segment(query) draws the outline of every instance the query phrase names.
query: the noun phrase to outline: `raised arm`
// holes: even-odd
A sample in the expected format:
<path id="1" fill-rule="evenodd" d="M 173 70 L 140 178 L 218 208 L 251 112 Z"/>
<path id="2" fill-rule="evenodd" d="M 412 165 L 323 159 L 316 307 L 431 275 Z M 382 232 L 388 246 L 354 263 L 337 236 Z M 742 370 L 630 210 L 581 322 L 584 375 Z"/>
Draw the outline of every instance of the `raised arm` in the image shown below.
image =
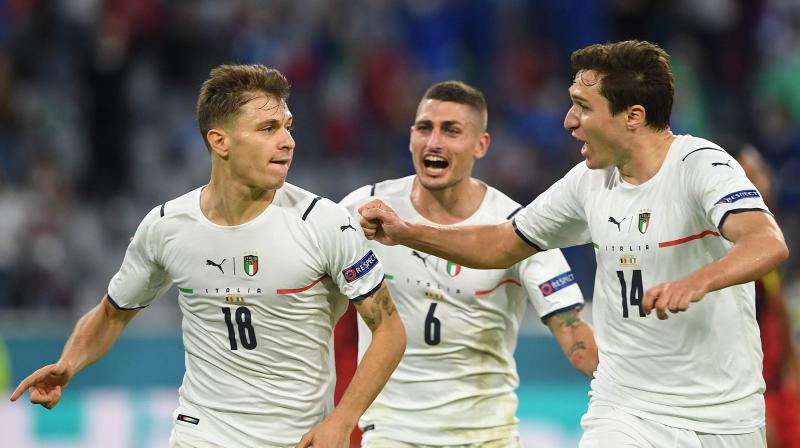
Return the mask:
<path id="1" fill-rule="evenodd" d="M 23 380 L 12 394 L 11 401 L 16 401 L 26 390 L 30 390 L 30 401 L 51 410 L 61 399 L 62 390 L 66 387 L 73 376 L 105 355 L 114 343 L 121 332 L 131 319 L 137 314 L 138 310 L 119 310 L 112 305 L 106 295 L 98 305 L 84 315 L 79 321 L 65 345 L 62 355 L 56 363 L 42 367 Z"/>
<path id="2" fill-rule="evenodd" d="M 535 254 L 537 250 L 519 237 L 510 222 L 494 225 L 463 226 L 448 228 L 435 227 L 421 224 L 413 224 L 401 220 L 391 208 L 380 200 L 372 200 L 358 209 L 361 216 L 360 223 L 368 239 L 372 239 L 386 245 L 401 244 L 454 262 L 470 268 L 485 269 L 507 268 L 520 261 Z"/>
<path id="3" fill-rule="evenodd" d="M 555 314 L 545 319 L 545 323 L 561 347 L 565 355 L 570 361 L 573 367 L 588 377 L 592 377 L 597 368 L 598 362 L 598 352 L 591 326 L 580 318 L 578 309 L 573 308 Z"/>
<path id="4" fill-rule="evenodd" d="M 349 437 L 358 420 L 384 386 L 402 358 L 406 345 L 406 333 L 391 296 L 388 287 L 384 281 L 379 289 L 372 295 L 362 301 L 354 302 L 356 309 L 372 332 L 372 340 L 343 396 L 334 410 L 325 420 L 303 436 L 296 448 L 311 447 L 318 448 L 337 447 L 335 448 L 349 447 Z"/>
<path id="5" fill-rule="evenodd" d="M 730 214 L 720 229 L 724 237 L 734 243 L 734 247 L 722 257 L 698 270 L 687 277 L 677 281 L 657 284 L 644 293 L 644 310 L 648 314 L 655 308 L 659 319 L 668 319 L 667 310 L 675 313 L 687 310 L 689 304 L 701 300 L 707 293 L 735 285 L 755 280 L 780 265 L 788 256 L 788 250 L 780 229 L 772 216 L 760 211 L 747 211 L 742 213 Z"/>

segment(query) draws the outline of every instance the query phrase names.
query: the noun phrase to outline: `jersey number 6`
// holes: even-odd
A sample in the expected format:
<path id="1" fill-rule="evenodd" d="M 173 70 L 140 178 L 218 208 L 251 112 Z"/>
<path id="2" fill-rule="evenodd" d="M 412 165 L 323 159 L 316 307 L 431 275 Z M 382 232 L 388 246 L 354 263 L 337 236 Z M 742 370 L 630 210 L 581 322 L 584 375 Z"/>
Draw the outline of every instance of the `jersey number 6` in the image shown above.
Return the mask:
<path id="1" fill-rule="evenodd" d="M 431 303 L 430 307 L 425 320 L 424 338 L 426 343 L 429 345 L 437 345 L 440 343 L 441 331 L 441 321 L 433 315 L 436 309 L 437 303 Z"/>
<path id="2" fill-rule="evenodd" d="M 235 319 L 238 329 L 239 338 L 243 347 L 248 350 L 256 349 L 257 343 L 254 327 L 252 326 L 251 311 L 245 307 L 240 307 L 235 310 Z M 227 327 L 230 346 L 230 350 L 237 350 L 238 348 L 233 322 L 231 315 L 231 308 L 223 307 L 222 309 Z"/>

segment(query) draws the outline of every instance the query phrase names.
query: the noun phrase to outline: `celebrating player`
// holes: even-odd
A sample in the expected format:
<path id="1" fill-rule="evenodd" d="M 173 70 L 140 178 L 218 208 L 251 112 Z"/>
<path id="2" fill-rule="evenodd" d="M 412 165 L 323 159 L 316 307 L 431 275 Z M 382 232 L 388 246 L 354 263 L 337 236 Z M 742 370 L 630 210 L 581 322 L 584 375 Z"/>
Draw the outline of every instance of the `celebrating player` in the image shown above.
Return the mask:
<path id="1" fill-rule="evenodd" d="M 359 416 L 374 398 L 402 356 L 406 337 L 385 282 L 382 266 L 359 229 L 343 233 L 339 227 L 351 220 L 344 208 L 285 182 L 295 146 L 291 133 L 292 117 L 287 105 L 289 86 L 281 72 L 262 66 L 225 65 L 215 68 L 200 90 L 197 107 L 198 123 L 212 159 L 210 184 L 153 208 L 140 224 L 130 244 L 119 272 L 114 276 L 101 303 L 80 319 L 57 363 L 43 367 L 21 382 L 10 399 L 15 400 L 27 389 L 32 402 L 51 408 L 57 404 L 65 387 L 75 374 L 104 355 L 128 322 L 173 284 L 179 287 L 186 369 L 170 442 L 171 447 L 299 446 L 344 448 Z M 330 343 L 333 325 L 347 304 L 332 298 L 334 290 L 350 298 L 372 332 L 373 340 L 346 394 L 333 411 Z"/>
<path id="2" fill-rule="evenodd" d="M 519 447 L 516 388 L 520 385 L 513 356 L 519 327 L 529 297 L 542 320 L 546 323 L 575 367 L 590 377 L 597 364 L 597 353 L 591 327 L 578 317 L 584 301 L 567 262 L 558 249 L 542 252 L 507 269 L 475 270 L 409 247 L 372 245 L 384 263 L 391 289 L 409 336 L 405 356 L 381 393 L 363 416 L 359 425 L 364 432 L 363 447 L 423 446 L 462 446 Z M 374 196 L 393 206 L 401 217 L 415 223 L 432 223 L 442 227 L 504 223 L 522 207 L 499 191 L 470 176 L 474 163 L 485 156 L 491 142 L 487 127 L 487 107 L 482 92 L 461 82 L 451 81 L 434 84 L 424 94 L 410 130 L 410 151 L 416 175 L 365 186 L 350 194 L 340 203 L 353 211 Z M 363 357 L 369 345 L 371 335 L 362 319 L 359 326 L 359 353 Z"/>
<path id="3" fill-rule="evenodd" d="M 675 135 L 668 129 L 674 90 L 669 55 L 649 42 L 627 41 L 587 47 L 572 53 L 574 81 L 568 91 L 573 102 L 563 123 L 575 138 L 584 142 L 581 153 L 586 159 L 506 223 L 445 228 L 404 221 L 382 201 L 373 201 L 360 208 L 367 236 L 386 244 L 402 244 L 466 266 L 488 269 L 509 267 L 541 250 L 592 243 L 598 264 L 593 311 L 600 362 L 593 380 L 589 408 L 582 421 L 581 447 L 765 447 L 762 356 L 755 314 L 753 281 L 778 266 L 789 255 L 783 236 L 760 195 L 739 166 L 720 146 L 690 135 Z"/>

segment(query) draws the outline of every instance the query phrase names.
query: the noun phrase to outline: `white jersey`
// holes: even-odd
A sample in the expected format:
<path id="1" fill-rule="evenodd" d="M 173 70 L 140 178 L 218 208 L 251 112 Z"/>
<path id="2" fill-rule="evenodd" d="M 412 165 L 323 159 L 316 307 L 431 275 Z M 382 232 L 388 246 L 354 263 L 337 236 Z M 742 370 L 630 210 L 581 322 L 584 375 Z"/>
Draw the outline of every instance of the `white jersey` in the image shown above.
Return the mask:
<path id="1" fill-rule="evenodd" d="M 147 306 L 173 283 L 179 288 L 186 371 L 180 391 L 181 406 L 176 413 L 177 423 L 185 431 L 195 427 L 204 440 L 223 446 L 294 446 L 305 432 L 324 419 L 332 407 L 332 385 L 334 381 L 330 344 L 333 325 L 347 307 L 337 292 L 357 301 L 376 292 L 383 278 L 383 269 L 358 226 L 341 206 L 286 183 L 261 215 L 243 225 L 219 226 L 206 219 L 200 208 L 200 188 L 153 209 L 142 221 L 127 251 L 122 266 L 109 284 L 109 297 L 117 308 L 133 309 Z"/>
<path id="2" fill-rule="evenodd" d="M 515 392 L 519 381 L 513 356 L 519 327 L 529 297 L 539 315 L 545 317 L 561 311 L 582 306 L 583 298 L 568 264 L 559 250 L 543 252 L 509 269 L 481 270 L 469 269 L 440 258 L 402 246 L 385 246 L 372 242 L 372 247 L 384 264 L 388 284 L 407 332 L 407 346 L 404 357 L 384 388 L 361 419 L 360 426 L 367 437 L 378 437 L 411 443 L 431 445 L 461 445 L 517 436 L 517 399 Z M 357 215 L 356 209 L 373 196 L 387 202 L 404 220 L 432 225 L 413 208 L 410 198 L 414 175 L 361 188 L 349 195 L 340 203 Z M 521 206 L 494 188 L 488 187 L 478 211 L 458 225 L 496 224 L 507 221 Z M 363 356 L 371 339 L 371 333 L 359 317 L 359 359 Z"/>
<path id="3" fill-rule="evenodd" d="M 592 242 L 597 260 L 593 313 L 600 363 L 592 384 L 592 397 L 629 410 L 632 414 L 675 427 L 707 433 L 728 434 L 752 432 L 764 425 L 764 382 L 761 375 L 762 355 L 754 305 L 753 283 L 737 285 L 707 294 L 702 301 L 691 304 L 686 313 L 670 314 L 667 321 L 658 320 L 655 312 L 646 318 L 640 305 L 645 291 L 658 283 L 679 280 L 726 254 L 733 244 L 719 234 L 723 223 L 730 214 L 753 210 L 769 212 L 761 197 L 735 160 L 717 145 L 688 135 L 676 137 L 657 175 L 638 187 L 622 181 L 616 167 L 591 171 L 582 162 L 513 218 L 520 237 L 540 248 L 564 247 Z"/>

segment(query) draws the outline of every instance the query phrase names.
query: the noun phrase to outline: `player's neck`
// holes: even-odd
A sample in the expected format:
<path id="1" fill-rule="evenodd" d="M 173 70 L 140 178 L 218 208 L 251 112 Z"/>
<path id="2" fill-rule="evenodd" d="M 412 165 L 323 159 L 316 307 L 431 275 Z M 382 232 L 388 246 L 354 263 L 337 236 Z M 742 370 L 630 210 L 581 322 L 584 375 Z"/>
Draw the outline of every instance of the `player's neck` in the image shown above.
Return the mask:
<path id="1" fill-rule="evenodd" d="M 224 181 L 212 175 L 211 182 L 201 191 L 200 204 L 201 211 L 208 220 L 217 225 L 232 226 L 243 224 L 257 218 L 272 203 L 276 190 L 257 190 L 236 182 Z"/>
<path id="2" fill-rule="evenodd" d="M 451 187 L 440 190 L 433 190 L 426 188 L 420 183 L 419 179 L 415 177 L 410 197 L 413 207 L 426 219 L 434 223 L 446 225 L 459 223 L 467 219 L 477 211 L 484 199 L 487 189 L 486 185 L 472 178 L 468 178 Z"/>
<path id="3" fill-rule="evenodd" d="M 624 150 L 625 157 L 617 166 L 624 182 L 634 185 L 643 184 L 655 176 L 659 171 L 676 136 L 668 129 L 664 131 L 650 132 L 635 136 L 630 141 L 630 146 Z"/>

